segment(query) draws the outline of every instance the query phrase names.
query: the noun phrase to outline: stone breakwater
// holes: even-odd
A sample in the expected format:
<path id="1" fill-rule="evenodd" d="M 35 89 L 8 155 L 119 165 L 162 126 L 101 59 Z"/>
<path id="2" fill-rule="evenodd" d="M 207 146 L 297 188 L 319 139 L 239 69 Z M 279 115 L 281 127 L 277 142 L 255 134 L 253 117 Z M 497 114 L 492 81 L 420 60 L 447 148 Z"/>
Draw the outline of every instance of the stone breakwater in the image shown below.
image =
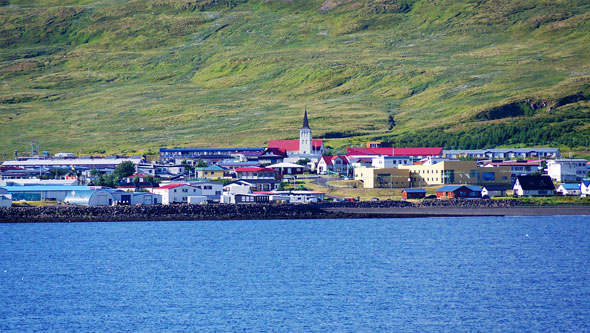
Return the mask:
<path id="1" fill-rule="evenodd" d="M 260 204 L 238 205 L 226 204 L 192 205 L 185 204 L 169 205 L 135 206 L 108 206 L 98 207 L 76 206 L 22 207 L 0 208 L 0 222 L 79 222 L 102 221 L 155 221 L 178 220 L 222 220 L 245 219 L 308 219 L 331 218 L 366 218 L 383 216 L 369 213 L 371 208 L 439 207 L 437 206 L 480 208 L 518 206 L 519 202 L 515 200 L 451 200 L 447 201 L 425 201 L 416 203 L 401 201 L 362 202 L 306 204 Z M 327 211 L 331 208 L 358 208 L 364 212 L 341 212 Z"/>

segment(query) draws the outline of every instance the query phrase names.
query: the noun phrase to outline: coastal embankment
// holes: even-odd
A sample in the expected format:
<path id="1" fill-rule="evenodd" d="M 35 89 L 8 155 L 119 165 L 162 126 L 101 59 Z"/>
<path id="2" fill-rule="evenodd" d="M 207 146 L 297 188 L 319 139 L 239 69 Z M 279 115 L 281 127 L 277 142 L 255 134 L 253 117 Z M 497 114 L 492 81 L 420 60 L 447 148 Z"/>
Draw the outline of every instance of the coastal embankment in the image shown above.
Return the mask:
<path id="1" fill-rule="evenodd" d="M 171 205 L 90 207 L 84 206 L 10 207 L 0 209 L 0 222 L 5 223 L 32 222 L 82 222 L 105 221 L 160 221 L 183 220 L 224 220 L 247 219 L 315 219 L 338 218 L 384 218 L 407 217 L 498 216 L 541 216 L 564 215 L 590 215 L 590 206 L 574 205 L 548 206 L 527 206 L 516 200 L 457 200 L 410 202 L 402 201 L 360 202 L 305 204 L 254 204 L 244 205 L 222 204 L 196 205 L 181 204 Z"/>

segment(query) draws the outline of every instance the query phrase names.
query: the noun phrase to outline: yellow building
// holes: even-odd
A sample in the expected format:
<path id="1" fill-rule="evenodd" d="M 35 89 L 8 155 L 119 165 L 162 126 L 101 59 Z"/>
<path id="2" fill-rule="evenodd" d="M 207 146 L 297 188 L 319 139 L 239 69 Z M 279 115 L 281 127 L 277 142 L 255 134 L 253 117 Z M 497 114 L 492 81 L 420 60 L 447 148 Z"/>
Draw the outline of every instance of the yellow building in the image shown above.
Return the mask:
<path id="1" fill-rule="evenodd" d="M 208 179 L 214 179 L 223 178 L 225 169 L 224 168 L 217 165 L 213 165 L 208 167 L 200 168 L 195 168 L 195 170 L 197 178 Z"/>
<path id="2" fill-rule="evenodd" d="M 364 167 L 354 168 L 354 179 L 363 182 L 364 188 L 401 188 L 409 186 L 409 178 L 410 174 L 408 170 L 396 168 L 384 168 L 380 169 Z"/>
<path id="3" fill-rule="evenodd" d="M 510 171 L 510 167 L 495 167 L 493 168 L 479 167 L 476 161 L 442 161 L 435 164 L 409 165 L 400 165 L 399 169 L 407 169 L 410 173 L 410 177 L 412 182 L 412 186 L 417 187 L 431 185 L 456 184 L 477 184 L 481 185 L 490 184 L 511 184 Z"/>

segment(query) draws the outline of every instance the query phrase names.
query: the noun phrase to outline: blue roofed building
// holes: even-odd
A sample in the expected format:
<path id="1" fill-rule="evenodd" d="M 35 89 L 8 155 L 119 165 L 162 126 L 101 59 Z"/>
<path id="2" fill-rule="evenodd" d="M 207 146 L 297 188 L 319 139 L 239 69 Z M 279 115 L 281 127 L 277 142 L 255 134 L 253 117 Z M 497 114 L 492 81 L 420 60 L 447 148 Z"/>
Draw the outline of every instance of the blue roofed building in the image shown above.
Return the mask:
<path id="1" fill-rule="evenodd" d="M 448 185 L 437 189 L 436 193 L 437 199 L 476 199 L 481 198 L 482 189 L 480 186 L 468 185 Z"/>
<path id="2" fill-rule="evenodd" d="M 409 188 L 401 190 L 403 200 L 404 199 L 420 199 L 425 197 L 427 192 L 425 189 Z"/>
<path id="3" fill-rule="evenodd" d="M 560 194 L 564 196 L 580 196 L 581 194 L 581 184 L 579 183 L 565 183 L 559 185 L 555 192 L 556 194 Z"/>
<path id="4" fill-rule="evenodd" d="M 33 185 L 31 186 L 4 186 L 8 193 L 12 195 L 12 200 L 15 201 L 23 200 L 28 201 L 63 201 L 69 192 L 76 191 L 91 190 L 90 186 L 79 186 L 57 185 Z"/>

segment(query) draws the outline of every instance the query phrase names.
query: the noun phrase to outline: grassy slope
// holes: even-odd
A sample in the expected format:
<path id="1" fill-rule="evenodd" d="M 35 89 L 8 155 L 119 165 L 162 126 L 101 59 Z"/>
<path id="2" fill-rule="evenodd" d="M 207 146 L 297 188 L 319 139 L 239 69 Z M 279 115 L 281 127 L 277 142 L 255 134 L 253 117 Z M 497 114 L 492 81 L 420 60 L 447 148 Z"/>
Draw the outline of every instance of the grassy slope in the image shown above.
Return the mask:
<path id="1" fill-rule="evenodd" d="M 590 6 L 583 0 L 544 1 L 540 0 L 500 1 L 368 1 L 179 1 L 50 0 L 24 1 L 11 0 L 11 6 L 0 7 L 0 153 L 9 154 L 13 149 L 26 150 L 30 140 L 40 141 L 42 150 L 129 152 L 151 150 L 164 146 L 263 146 L 269 139 L 297 137 L 303 109 L 307 104 L 314 136 L 354 136 L 330 141 L 330 146 L 339 147 L 377 138 L 404 141 L 422 128 L 432 128 L 425 131 L 469 132 L 482 126 L 489 128 L 512 119 L 477 120 L 478 113 L 509 103 L 529 99 L 545 101 L 549 106 L 561 97 L 589 90 L 590 80 Z M 572 108 L 588 114 L 588 102 L 580 101 L 550 110 L 544 107 L 522 118 L 551 117 Z M 589 137 L 590 127 L 582 122 L 574 130 L 577 136 Z M 394 115 L 397 124 L 392 132 L 388 130 L 387 116 Z"/>

